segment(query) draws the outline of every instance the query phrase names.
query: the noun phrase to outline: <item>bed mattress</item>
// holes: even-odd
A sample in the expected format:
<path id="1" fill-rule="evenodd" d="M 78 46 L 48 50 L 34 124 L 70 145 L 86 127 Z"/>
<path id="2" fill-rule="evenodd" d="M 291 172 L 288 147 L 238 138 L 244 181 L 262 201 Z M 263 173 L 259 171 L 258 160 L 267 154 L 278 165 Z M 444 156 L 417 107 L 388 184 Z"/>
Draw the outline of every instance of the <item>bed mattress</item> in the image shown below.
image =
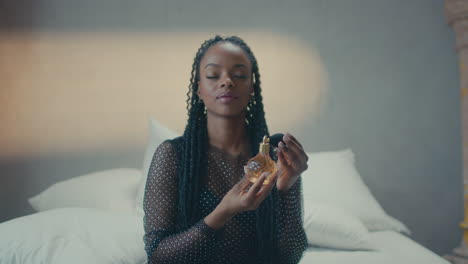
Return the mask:
<path id="1" fill-rule="evenodd" d="M 301 264 L 317 264 L 315 263 L 328 264 L 356 263 L 363 264 L 417 264 L 421 263 L 428 264 L 450 264 L 449 262 L 432 252 L 406 236 L 393 231 L 379 231 L 375 232 L 371 232 L 371 242 L 375 247 L 376 251 L 350 251 L 329 249 L 325 248 L 309 247 L 304 254 Z"/>

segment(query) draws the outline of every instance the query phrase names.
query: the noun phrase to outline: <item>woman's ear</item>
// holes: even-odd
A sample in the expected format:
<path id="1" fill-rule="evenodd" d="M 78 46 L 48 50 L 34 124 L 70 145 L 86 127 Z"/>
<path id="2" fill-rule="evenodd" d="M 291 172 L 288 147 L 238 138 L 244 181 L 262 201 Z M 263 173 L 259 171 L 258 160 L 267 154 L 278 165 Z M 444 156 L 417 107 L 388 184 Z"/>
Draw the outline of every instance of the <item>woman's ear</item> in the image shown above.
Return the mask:
<path id="1" fill-rule="evenodd" d="M 251 93 L 254 92 L 254 85 L 255 79 L 254 81 L 255 78 L 253 74 L 252 73 L 252 78 L 250 80 L 250 91 Z"/>
<path id="2" fill-rule="evenodd" d="M 202 100 L 200 89 L 197 90 L 197 94 L 198 96 L 200 101 L 203 101 L 203 98 Z"/>

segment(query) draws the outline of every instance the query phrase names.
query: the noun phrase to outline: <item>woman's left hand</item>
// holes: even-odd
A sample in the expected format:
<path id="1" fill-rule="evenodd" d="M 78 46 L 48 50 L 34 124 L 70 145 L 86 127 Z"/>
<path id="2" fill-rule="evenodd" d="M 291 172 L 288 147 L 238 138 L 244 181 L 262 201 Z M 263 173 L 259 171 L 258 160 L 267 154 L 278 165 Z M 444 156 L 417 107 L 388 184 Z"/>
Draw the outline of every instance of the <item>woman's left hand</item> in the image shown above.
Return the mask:
<path id="1" fill-rule="evenodd" d="M 303 172 L 308 168 L 307 164 L 308 158 L 302 146 L 296 138 L 287 132 L 283 137 L 284 144 L 283 141 L 279 143 L 276 149 L 278 159 L 277 161 L 277 165 L 279 176 L 276 183 L 277 189 L 282 192 L 289 190 L 294 184 Z"/>

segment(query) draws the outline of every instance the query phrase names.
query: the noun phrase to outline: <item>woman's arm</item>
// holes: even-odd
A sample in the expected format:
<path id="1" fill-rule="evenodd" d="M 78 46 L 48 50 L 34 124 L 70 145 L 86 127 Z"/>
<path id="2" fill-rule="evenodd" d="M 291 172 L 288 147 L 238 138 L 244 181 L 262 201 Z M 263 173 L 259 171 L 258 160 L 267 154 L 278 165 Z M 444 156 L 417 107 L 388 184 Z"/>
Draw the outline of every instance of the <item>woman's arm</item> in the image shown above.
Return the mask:
<path id="1" fill-rule="evenodd" d="M 302 207 L 301 177 L 299 177 L 292 187 L 288 190 L 284 192 L 279 191 L 279 231 L 278 248 L 280 263 L 299 263 L 300 260 L 304 251 L 307 247 L 307 239 L 303 228 Z"/>
<path id="2" fill-rule="evenodd" d="M 177 152 L 170 142 L 166 141 L 159 146 L 154 155 L 150 168 L 146 185 L 143 208 L 145 212 L 144 221 L 145 234 L 144 241 L 149 263 L 202 263 L 211 258 L 217 239 L 217 230 L 224 226 L 229 220 L 237 214 L 246 211 L 255 210 L 270 193 L 277 180 L 277 172 L 273 175 L 269 183 L 262 185 L 268 174 L 262 174 L 254 184 L 250 183 L 249 179 L 245 177 L 232 187 L 215 209 L 207 216 L 185 231 L 176 233 L 175 227 L 177 208 L 178 189 L 177 172 Z"/>
<path id="3" fill-rule="evenodd" d="M 170 142 L 166 141 L 161 144 L 156 150 L 151 164 L 145 189 L 144 203 L 143 205 L 145 214 L 144 219 L 144 227 L 145 231 L 144 240 L 149 263 L 200 263 L 209 258 L 212 253 L 213 246 L 216 241 L 216 230 L 206 224 L 206 222 L 202 219 L 190 228 L 182 232 L 176 233 L 175 227 L 177 208 L 178 191 L 177 170 L 177 153 L 175 148 Z M 216 223 L 223 225 L 223 216 L 218 217 Z"/>

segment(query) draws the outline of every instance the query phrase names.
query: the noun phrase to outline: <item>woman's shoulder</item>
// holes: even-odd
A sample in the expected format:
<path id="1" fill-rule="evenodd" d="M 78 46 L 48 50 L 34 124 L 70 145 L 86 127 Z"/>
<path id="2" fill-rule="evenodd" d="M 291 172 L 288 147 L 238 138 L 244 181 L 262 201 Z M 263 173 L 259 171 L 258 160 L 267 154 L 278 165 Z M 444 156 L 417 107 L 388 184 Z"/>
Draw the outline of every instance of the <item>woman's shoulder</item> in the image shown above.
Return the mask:
<path id="1" fill-rule="evenodd" d="M 185 137 L 181 136 L 177 136 L 177 137 L 170 139 L 164 140 L 173 144 L 182 144 L 183 142 L 183 138 Z"/>
<path id="2" fill-rule="evenodd" d="M 164 165 L 167 169 L 168 165 L 173 166 L 178 166 L 182 156 L 183 152 L 181 146 L 183 146 L 183 141 L 180 136 L 172 139 L 167 139 L 160 143 L 156 148 L 154 152 L 151 166 L 157 166 Z"/>
<path id="3" fill-rule="evenodd" d="M 156 153 L 166 155 L 170 155 L 172 154 L 178 156 L 182 153 L 183 153 L 183 138 L 184 137 L 181 136 L 170 139 L 167 139 L 162 142 L 156 149 Z"/>
<path id="4" fill-rule="evenodd" d="M 183 136 L 179 136 L 171 139 L 168 139 L 162 142 L 161 145 L 169 146 L 175 149 L 181 149 L 183 146 Z"/>

